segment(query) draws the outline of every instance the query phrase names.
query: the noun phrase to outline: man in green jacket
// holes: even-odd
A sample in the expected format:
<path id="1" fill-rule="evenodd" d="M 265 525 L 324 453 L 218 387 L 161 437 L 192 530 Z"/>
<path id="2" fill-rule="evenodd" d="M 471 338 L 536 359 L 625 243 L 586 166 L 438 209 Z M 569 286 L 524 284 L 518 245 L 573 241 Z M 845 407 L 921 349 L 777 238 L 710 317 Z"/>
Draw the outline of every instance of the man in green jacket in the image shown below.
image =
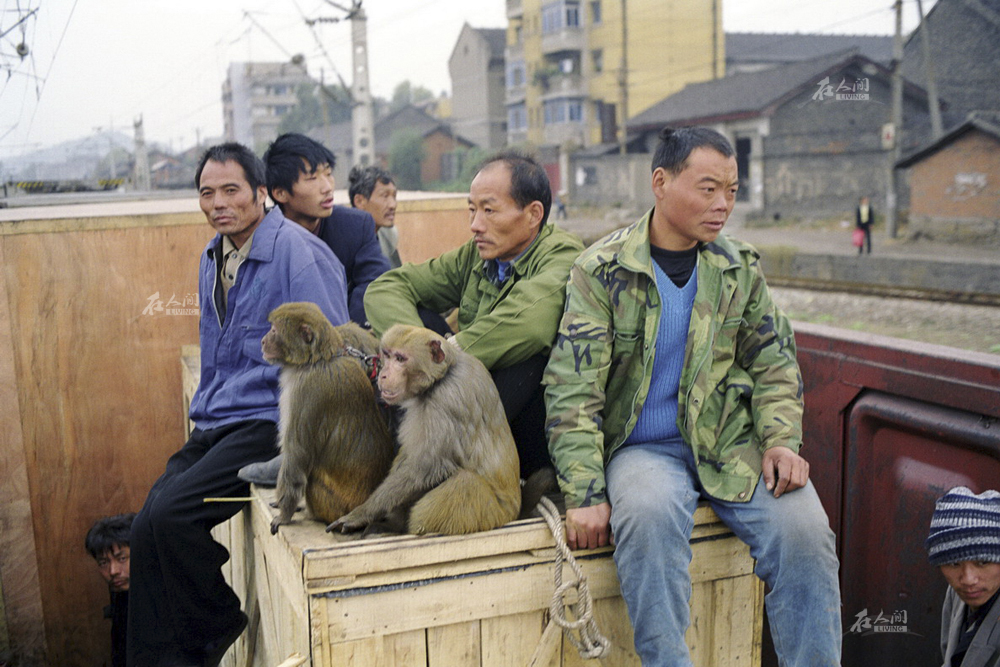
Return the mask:
<path id="1" fill-rule="evenodd" d="M 595 548 L 614 541 L 617 570 L 635 633 L 636 650 L 645 666 L 691 665 L 684 637 L 689 621 L 691 532 L 698 499 L 708 500 L 717 514 L 752 549 L 757 573 L 772 589 L 765 600 L 780 664 L 805 666 L 840 665 L 841 620 L 834 536 L 808 475 L 808 464 L 798 453 L 801 446 L 802 386 L 790 324 L 772 301 L 754 249 L 719 234 L 733 208 L 738 181 L 735 154 L 725 137 L 707 128 L 665 129 L 653 158 L 653 209 L 633 225 L 605 237 L 581 255 L 571 270 L 565 311 L 545 375 L 550 451 L 566 501 L 567 539 L 572 548 Z"/>
<path id="2" fill-rule="evenodd" d="M 440 313 L 457 306 L 457 332 L 448 340 L 480 360 L 490 370 L 497 387 L 519 451 L 522 477 L 527 478 L 532 472 L 549 464 L 544 433 L 545 411 L 541 378 L 561 315 L 570 266 L 583 248 L 577 237 L 546 223 L 551 209 L 551 191 L 546 172 L 535 160 L 517 153 L 504 152 L 486 160 L 471 183 L 469 198 L 470 228 L 474 237 L 463 246 L 421 264 L 407 264 L 386 273 L 370 285 L 365 297 L 366 314 L 377 336 L 396 323 L 422 325 L 418 307 Z"/>

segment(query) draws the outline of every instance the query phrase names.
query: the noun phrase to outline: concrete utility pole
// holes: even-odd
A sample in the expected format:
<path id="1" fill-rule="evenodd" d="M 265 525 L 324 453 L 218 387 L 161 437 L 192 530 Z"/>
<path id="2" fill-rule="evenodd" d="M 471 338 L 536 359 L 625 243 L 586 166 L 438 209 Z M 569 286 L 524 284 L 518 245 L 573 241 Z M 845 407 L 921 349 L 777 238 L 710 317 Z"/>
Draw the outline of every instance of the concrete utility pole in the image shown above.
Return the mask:
<path id="1" fill-rule="evenodd" d="M 942 136 L 943 130 L 939 99 L 937 90 L 935 73 L 930 51 L 930 39 L 929 28 L 924 19 L 921 0 L 917 0 L 917 5 L 919 17 L 919 25 L 924 71 L 927 84 L 932 130 L 932 139 L 936 140 Z"/>
<path id="2" fill-rule="evenodd" d="M 351 21 L 352 27 L 353 77 L 351 91 L 353 105 L 352 111 L 353 160 L 356 165 L 367 166 L 374 163 L 374 154 L 373 127 L 374 123 L 373 104 L 369 86 L 367 34 L 367 18 L 362 6 L 362 0 L 353 0 L 350 7 L 343 6 L 331 0 L 324 0 L 330 5 L 347 13 L 346 18 Z"/>
<path id="3" fill-rule="evenodd" d="M 902 129 L 902 100 L 903 94 L 901 73 L 903 53 L 902 26 L 902 0 L 896 0 L 894 4 L 896 15 L 894 44 L 893 49 L 893 64 L 891 84 L 891 122 L 893 137 L 892 144 L 888 151 L 888 186 L 886 198 L 886 217 L 887 233 L 890 238 L 897 238 L 897 203 L 898 180 L 897 171 L 895 165 L 900 156 L 900 140 Z"/>
<path id="4" fill-rule="evenodd" d="M 151 177 L 147 149 L 144 138 L 144 128 L 141 114 L 138 119 L 134 120 L 134 130 L 135 162 L 133 178 L 133 186 L 135 190 L 142 191 L 147 191 L 151 190 Z"/>
<path id="5" fill-rule="evenodd" d="M 621 0 L 622 27 L 621 32 L 621 65 L 619 74 L 620 104 L 621 117 L 619 121 L 619 150 L 621 155 L 627 155 L 627 130 L 628 108 L 628 61 L 627 56 L 628 34 L 627 7 L 627 0 Z"/>
<path id="6" fill-rule="evenodd" d="M 353 146 L 353 157 L 356 165 L 367 166 L 374 164 L 373 117 L 373 103 L 369 86 L 367 32 L 367 19 L 361 4 L 361 0 L 356 0 L 356 9 L 351 13 L 352 31 L 353 63 L 352 92 L 355 102 L 352 112 Z"/>

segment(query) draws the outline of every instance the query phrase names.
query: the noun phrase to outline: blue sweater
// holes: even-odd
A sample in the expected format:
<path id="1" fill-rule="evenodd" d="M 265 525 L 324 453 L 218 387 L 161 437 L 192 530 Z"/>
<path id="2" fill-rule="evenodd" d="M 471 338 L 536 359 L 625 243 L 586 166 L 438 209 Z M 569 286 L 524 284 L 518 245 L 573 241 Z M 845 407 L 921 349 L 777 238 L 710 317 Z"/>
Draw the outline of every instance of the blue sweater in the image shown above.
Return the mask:
<path id="1" fill-rule="evenodd" d="M 682 439 L 677 424 L 679 382 L 683 366 L 690 319 L 697 286 L 697 275 L 693 273 L 683 288 L 678 288 L 654 260 L 657 289 L 663 304 L 656 341 L 649 391 L 635 426 L 624 444 L 655 443 L 681 443 Z"/>
<path id="2" fill-rule="evenodd" d="M 305 301 L 316 303 L 335 326 L 348 321 L 344 268 L 328 246 L 299 225 L 284 218 L 277 206 L 267 214 L 254 233 L 249 256 L 239 269 L 235 283 L 228 292 L 226 317 L 221 319 L 215 305 L 216 254 L 221 252 L 222 236 L 216 235 L 202 254 L 199 272 L 201 370 L 200 383 L 190 406 L 190 418 L 203 430 L 251 419 L 278 421 L 278 367 L 263 361 L 260 341 L 270 328 L 267 318 L 272 309 L 286 302 Z"/>

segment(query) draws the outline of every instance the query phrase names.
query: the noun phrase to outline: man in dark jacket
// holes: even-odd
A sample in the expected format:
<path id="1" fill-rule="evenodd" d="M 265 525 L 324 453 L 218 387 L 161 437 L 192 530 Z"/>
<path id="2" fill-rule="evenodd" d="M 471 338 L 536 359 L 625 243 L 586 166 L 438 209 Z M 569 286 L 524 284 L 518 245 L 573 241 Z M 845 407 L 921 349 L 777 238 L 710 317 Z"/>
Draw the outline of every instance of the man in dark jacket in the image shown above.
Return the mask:
<path id="1" fill-rule="evenodd" d="M 96 521 L 85 537 L 85 547 L 90 555 L 95 559 L 100 573 L 109 586 L 110 604 L 104 608 L 104 617 L 111 620 L 111 667 L 126 667 L 126 657 L 128 594 L 130 579 L 130 532 L 135 513 L 127 513 L 103 518 Z"/>
<path id="2" fill-rule="evenodd" d="M 333 197 L 335 182 L 332 172 L 335 166 L 335 156 L 323 145 L 302 134 L 288 133 L 280 136 L 273 142 L 264 155 L 268 193 L 287 218 L 301 225 L 324 241 L 333 251 L 344 266 L 347 282 L 349 311 L 352 320 L 367 327 L 363 303 L 364 295 L 370 283 L 389 269 L 389 262 L 383 254 L 376 236 L 376 224 L 369 213 L 346 206 L 335 206 Z"/>
<path id="3" fill-rule="evenodd" d="M 942 610 L 941 647 L 945 667 L 998 667 L 1000 663 L 1000 527 L 1000 492 L 989 490 L 977 495 L 966 487 L 955 487 L 937 501 L 933 515 L 927 545 L 931 565 L 938 566 L 949 585 Z"/>

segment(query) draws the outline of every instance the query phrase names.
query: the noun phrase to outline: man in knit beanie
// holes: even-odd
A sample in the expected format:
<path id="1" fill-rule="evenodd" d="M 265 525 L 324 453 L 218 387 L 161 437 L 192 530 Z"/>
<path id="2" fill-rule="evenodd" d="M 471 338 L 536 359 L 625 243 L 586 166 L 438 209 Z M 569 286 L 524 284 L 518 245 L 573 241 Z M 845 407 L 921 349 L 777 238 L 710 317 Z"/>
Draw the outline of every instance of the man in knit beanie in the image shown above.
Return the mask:
<path id="1" fill-rule="evenodd" d="M 1000 492 L 989 490 L 977 495 L 965 487 L 955 487 L 936 502 L 927 543 L 930 563 L 939 567 L 949 586 L 943 606 L 941 641 L 944 667 L 1000 667 L 1000 606 L 997 602 L 1000 589 Z"/>

